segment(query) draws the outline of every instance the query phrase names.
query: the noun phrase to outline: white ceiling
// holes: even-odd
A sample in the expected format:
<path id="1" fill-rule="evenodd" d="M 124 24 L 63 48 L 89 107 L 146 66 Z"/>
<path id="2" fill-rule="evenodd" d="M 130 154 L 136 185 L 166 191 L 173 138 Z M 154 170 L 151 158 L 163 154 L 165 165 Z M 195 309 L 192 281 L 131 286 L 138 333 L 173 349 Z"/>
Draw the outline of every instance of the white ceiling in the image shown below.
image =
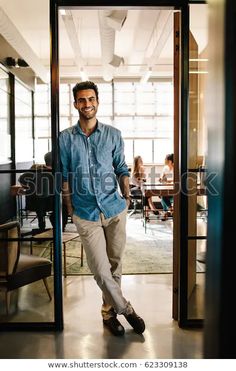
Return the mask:
<path id="1" fill-rule="evenodd" d="M 98 10 L 71 10 L 59 15 L 60 65 L 60 77 L 65 78 L 79 78 L 81 68 L 85 71 L 90 79 L 94 78 L 99 79 L 104 77 L 104 70 L 108 69 L 114 78 L 125 78 L 130 77 L 140 79 L 150 67 L 152 77 L 172 77 L 173 47 L 172 43 L 173 37 L 173 14 L 171 10 L 143 9 L 141 10 L 128 10 L 126 20 L 120 31 L 115 31 L 114 51 L 112 47 L 112 42 L 101 36 L 99 23 Z M 11 38 L 11 26 L 14 25 L 19 33 L 30 47 L 32 52 L 44 68 L 49 72 L 50 48 L 49 17 L 49 0 L 0 0 L 0 9 L 6 17 L 5 22 L 9 23 L 9 29 L 1 27 L 1 16 L 0 20 L 0 31 L 10 44 Z M 207 5 L 191 5 L 190 28 L 199 46 L 199 54 L 207 46 Z M 117 68 L 109 66 L 104 57 L 107 52 L 123 58 L 124 62 Z M 19 48 L 21 57 L 29 63 L 30 59 L 27 52 L 24 56 L 24 50 L 20 47 L 19 42 L 15 49 Z M 101 42 L 105 42 L 105 49 L 101 47 Z M 38 74 L 32 64 L 32 69 Z"/>

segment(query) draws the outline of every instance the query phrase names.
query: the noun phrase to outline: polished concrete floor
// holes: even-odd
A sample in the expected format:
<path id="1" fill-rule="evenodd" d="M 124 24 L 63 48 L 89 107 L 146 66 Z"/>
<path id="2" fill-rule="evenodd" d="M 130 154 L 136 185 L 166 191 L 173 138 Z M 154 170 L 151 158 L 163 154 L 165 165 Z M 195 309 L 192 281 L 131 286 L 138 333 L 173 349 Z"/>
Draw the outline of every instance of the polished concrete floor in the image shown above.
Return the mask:
<path id="1" fill-rule="evenodd" d="M 146 325 L 146 330 L 143 335 L 135 334 L 123 316 L 118 316 L 126 330 L 125 337 L 114 337 L 107 329 L 103 328 L 100 313 L 101 297 L 100 292 L 91 276 L 67 277 L 64 281 L 64 331 L 60 333 L 28 332 L 0 332 L 0 358 L 21 358 L 25 359 L 32 358 L 48 358 L 95 359 L 107 359 L 111 358 L 120 359 L 158 359 L 162 358 L 169 359 L 193 359 L 203 358 L 202 346 L 203 342 L 203 333 L 201 329 L 189 330 L 180 329 L 175 321 L 171 319 L 172 283 L 172 274 L 157 274 L 153 275 L 124 275 L 122 283 L 124 295 L 133 305 L 137 313 L 145 319 Z M 43 308 L 42 318 L 47 315 L 46 296 Z M 40 307 L 36 308 L 40 313 Z M 28 321 L 32 320 L 29 315 Z"/>

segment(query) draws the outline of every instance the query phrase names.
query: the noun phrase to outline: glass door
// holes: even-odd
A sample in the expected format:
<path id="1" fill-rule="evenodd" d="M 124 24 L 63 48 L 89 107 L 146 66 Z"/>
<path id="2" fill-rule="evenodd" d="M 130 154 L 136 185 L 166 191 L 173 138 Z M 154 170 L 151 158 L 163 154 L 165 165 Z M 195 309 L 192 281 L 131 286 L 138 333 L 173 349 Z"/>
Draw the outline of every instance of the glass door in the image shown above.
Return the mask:
<path id="1" fill-rule="evenodd" d="M 200 326 L 203 324 L 204 312 L 205 273 L 206 269 L 205 257 L 206 249 L 207 225 L 207 191 L 205 186 L 206 168 L 205 168 L 207 152 L 207 128 L 205 118 L 205 101 L 206 97 L 205 93 L 207 78 L 207 46 L 208 42 L 207 33 L 207 21 L 208 17 L 206 4 L 192 4 L 182 15 L 182 22 L 189 23 L 189 33 L 187 36 L 187 27 L 182 26 L 183 47 L 187 48 L 183 61 L 188 67 L 188 73 L 182 66 L 182 73 L 184 69 L 186 91 L 181 94 L 182 106 L 186 111 L 186 116 L 182 110 L 181 132 L 180 136 L 181 140 L 180 176 L 181 182 L 180 207 L 180 251 L 179 310 L 179 323 L 181 327 Z"/>
<path id="2" fill-rule="evenodd" d="M 37 329 L 55 329 L 59 327 L 55 320 L 55 314 L 56 300 L 54 300 L 55 286 L 55 267 L 52 257 L 53 236 L 40 240 L 34 232 L 38 233 L 37 224 L 39 220 L 39 210 L 45 211 L 41 218 L 48 219 L 48 210 L 40 209 L 38 204 L 43 205 L 44 195 L 38 190 L 45 180 L 42 169 L 45 165 L 35 163 L 33 154 L 34 142 L 33 138 L 34 126 L 33 106 L 34 100 L 34 94 L 31 89 L 11 73 L 0 68 L 0 96 L 2 133 L 5 143 L 1 151 L 0 170 L 1 197 L 0 218 L 0 329 L 28 330 Z M 34 209 L 27 207 L 29 198 Z M 47 169 L 47 175 L 52 179 L 52 172 Z M 23 178 L 29 181 L 30 187 L 23 182 Z M 47 225 L 52 231 L 50 223 L 47 219 Z"/>

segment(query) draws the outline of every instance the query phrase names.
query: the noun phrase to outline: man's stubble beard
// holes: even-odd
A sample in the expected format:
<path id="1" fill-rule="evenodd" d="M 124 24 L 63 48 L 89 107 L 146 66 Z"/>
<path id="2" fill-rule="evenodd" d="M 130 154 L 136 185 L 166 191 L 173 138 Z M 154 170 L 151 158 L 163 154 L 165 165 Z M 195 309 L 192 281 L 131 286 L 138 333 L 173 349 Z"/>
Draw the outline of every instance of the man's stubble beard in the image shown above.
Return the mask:
<path id="1" fill-rule="evenodd" d="M 87 113 L 79 110 L 79 114 L 80 118 L 81 118 L 86 121 L 88 121 L 96 117 L 97 111 L 96 107 L 95 109 L 94 109 L 90 112 Z"/>

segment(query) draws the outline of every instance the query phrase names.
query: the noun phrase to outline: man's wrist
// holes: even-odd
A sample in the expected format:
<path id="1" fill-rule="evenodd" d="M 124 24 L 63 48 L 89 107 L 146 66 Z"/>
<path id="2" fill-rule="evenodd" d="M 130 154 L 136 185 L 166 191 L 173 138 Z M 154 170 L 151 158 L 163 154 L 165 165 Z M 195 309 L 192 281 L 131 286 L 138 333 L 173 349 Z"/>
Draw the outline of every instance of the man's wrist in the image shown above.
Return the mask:
<path id="1" fill-rule="evenodd" d="M 74 210 L 72 206 L 73 205 L 67 205 L 67 211 L 69 216 L 73 216 L 73 212 Z"/>
<path id="2" fill-rule="evenodd" d="M 132 200 L 131 199 L 130 195 L 126 195 L 124 194 L 122 195 L 124 199 L 128 200 Z"/>

